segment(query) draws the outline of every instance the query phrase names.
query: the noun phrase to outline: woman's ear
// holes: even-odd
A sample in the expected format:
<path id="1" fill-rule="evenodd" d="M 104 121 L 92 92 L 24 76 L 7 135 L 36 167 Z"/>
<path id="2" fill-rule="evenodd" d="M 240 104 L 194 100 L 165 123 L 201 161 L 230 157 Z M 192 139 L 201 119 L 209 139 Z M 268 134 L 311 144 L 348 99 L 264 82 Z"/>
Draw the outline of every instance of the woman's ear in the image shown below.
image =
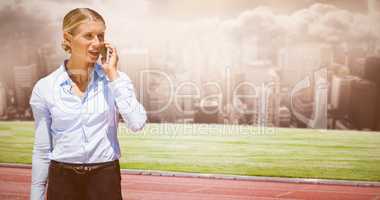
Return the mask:
<path id="1" fill-rule="evenodd" d="M 70 33 L 66 32 L 64 32 L 63 36 L 65 44 L 71 47 L 72 37 L 72 35 Z"/>

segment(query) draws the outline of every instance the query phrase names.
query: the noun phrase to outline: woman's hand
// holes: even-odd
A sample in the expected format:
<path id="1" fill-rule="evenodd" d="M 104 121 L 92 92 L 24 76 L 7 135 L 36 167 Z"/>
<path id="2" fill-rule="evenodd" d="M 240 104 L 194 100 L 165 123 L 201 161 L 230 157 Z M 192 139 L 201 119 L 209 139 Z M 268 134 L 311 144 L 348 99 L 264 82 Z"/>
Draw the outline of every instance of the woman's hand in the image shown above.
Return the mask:
<path id="1" fill-rule="evenodd" d="M 115 80 L 118 77 L 117 70 L 118 57 L 117 52 L 115 47 L 108 43 L 104 43 L 105 47 L 109 49 L 109 58 L 107 63 L 107 59 L 104 57 L 101 58 L 102 63 L 102 67 L 108 78 L 111 81 Z"/>

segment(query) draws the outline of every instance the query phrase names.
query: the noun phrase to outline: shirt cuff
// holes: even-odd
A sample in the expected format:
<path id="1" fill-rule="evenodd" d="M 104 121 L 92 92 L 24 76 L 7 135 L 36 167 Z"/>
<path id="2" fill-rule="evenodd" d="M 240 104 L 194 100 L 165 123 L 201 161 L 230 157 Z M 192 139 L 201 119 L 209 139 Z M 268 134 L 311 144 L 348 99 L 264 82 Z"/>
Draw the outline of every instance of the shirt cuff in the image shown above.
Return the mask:
<path id="1" fill-rule="evenodd" d="M 121 76 L 121 75 L 118 71 L 118 76 L 115 80 L 111 81 L 110 81 L 107 76 L 107 80 L 109 81 L 109 86 L 113 95 L 117 98 L 118 97 L 123 94 L 120 91 L 121 88 L 127 88 L 130 81 L 127 79 Z"/>
<path id="2" fill-rule="evenodd" d="M 117 78 L 114 80 L 113 81 L 109 79 L 107 75 L 105 75 L 107 81 L 111 83 L 112 83 L 121 78 L 121 76 L 118 70 L 117 72 Z"/>

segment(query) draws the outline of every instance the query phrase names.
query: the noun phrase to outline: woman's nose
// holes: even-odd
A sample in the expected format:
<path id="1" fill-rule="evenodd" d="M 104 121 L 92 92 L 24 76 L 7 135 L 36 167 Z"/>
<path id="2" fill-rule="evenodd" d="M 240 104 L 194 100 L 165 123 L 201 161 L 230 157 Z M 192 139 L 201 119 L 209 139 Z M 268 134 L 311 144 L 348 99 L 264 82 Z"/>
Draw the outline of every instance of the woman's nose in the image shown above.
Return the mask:
<path id="1" fill-rule="evenodd" d="M 95 45 L 99 45 L 103 43 L 103 41 L 97 36 L 96 35 L 93 39 L 92 43 Z"/>
<path id="2" fill-rule="evenodd" d="M 98 48 L 99 48 L 103 47 L 104 43 L 102 40 L 97 37 L 95 37 L 92 42 L 92 45 Z"/>

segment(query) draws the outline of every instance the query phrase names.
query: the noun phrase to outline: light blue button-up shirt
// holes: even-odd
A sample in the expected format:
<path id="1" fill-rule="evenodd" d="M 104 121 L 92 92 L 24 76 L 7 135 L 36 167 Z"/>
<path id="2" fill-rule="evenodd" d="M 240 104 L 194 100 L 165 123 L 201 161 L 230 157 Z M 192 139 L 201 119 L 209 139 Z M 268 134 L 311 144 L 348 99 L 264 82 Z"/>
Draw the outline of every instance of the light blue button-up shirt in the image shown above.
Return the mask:
<path id="1" fill-rule="evenodd" d="M 34 87 L 30 101 L 35 121 L 35 139 L 32 162 L 32 171 L 31 200 L 44 199 L 50 161 L 53 160 L 69 163 L 94 163 L 112 161 L 120 158 L 120 149 L 117 137 L 118 120 L 119 112 L 127 125 L 132 131 L 137 131 L 142 129 L 146 121 L 146 113 L 143 107 L 136 99 L 132 83 L 125 73 L 118 71 L 118 78 L 111 82 L 107 77 L 99 64 L 95 64 L 91 72 L 91 78 L 83 97 L 76 96 L 72 89 L 72 81 L 69 77 L 64 65 L 62 65 L 56 70 L 47 76 L 38 81 Z"/>

